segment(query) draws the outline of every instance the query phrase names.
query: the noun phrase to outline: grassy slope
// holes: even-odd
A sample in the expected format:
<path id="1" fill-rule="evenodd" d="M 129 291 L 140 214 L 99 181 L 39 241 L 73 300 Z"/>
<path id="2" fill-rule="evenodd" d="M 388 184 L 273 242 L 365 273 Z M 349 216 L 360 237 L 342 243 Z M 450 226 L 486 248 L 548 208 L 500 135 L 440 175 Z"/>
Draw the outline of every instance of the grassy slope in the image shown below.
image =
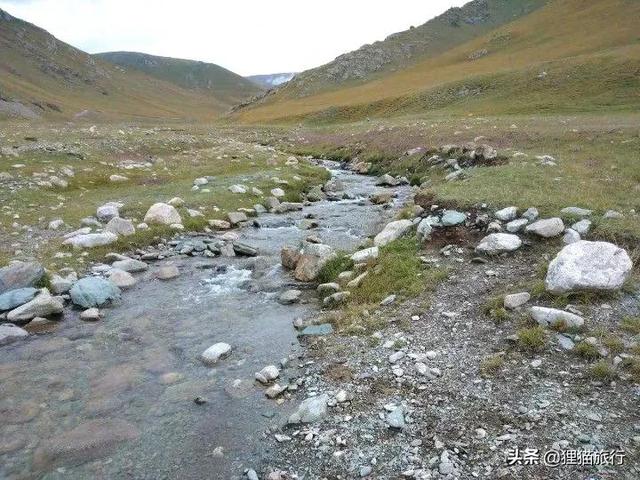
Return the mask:
<path id="1" fill-rule="evenodd" d="M 545 4 L 549 0 L 473 0 L 459 8 L 452 8 L 422 25 L 389 36 L 385 39 L 340 56 L 330 63 L 301 73 L 277 94 L 282 98 L 296 98 L 332 88 L 358 85 L 379 77 L 386 72 L 402 70 L 422 60 L 435 57 L 455 47 L 535 10 Z"/>
<path id="2" fill-rule="evenodd" d="M 548 5 L 524 17 L 435 57 L 362 85 L 329 91 L 301 99 L 283 99 L 273 96 L 264 104 L 240 112 L 237 117 L 244 122 L 259 122 L 281 120 L 350 120 L 372 116 L 444 109 L 457 113 L 513 113 L 545 110 L 552 111 L 591 110 L 600 108 L 637 109 L 640 102 L 638 92 L 640 88 L 640 38 L 637 31 L 637 19 L 640 15 L 640 2 L 629 0 L 555 0 Z M 469 60 L 469 54 L 487 48 L 488 54 L 476 60 Z M 544 78 L 537 78 L 541 70 L 549 74 Z"/>
<path id="3" fill-rule="evenodd" d="M 89 110 L 94 118 L 109 119 L 125 117 L 130 118 L 211 119 L 227 110 L 227 105 L 217 100 L 135 72 L 123 73 L 113 66 L 99 60 L 56 39 L 47 32 L 27 22 L 8 16 L 0 10 L 0 96 L 4 99 L 16 100 L 29 106 L 35 111 L 50 118 L 72 118 L 76 113 Z"/>
<path id="4" fill-rule="evenodd" d="M 262 89 L 253 82 L 224 68 L 214 64 L 190 60 L 162 57 L 134 52 L 106 52 L 93 56 L 125 68 L 131 68 L 190 90 L 195 90 L 217 98 L 220 102 L 231 106 L 259 93 Z"/>

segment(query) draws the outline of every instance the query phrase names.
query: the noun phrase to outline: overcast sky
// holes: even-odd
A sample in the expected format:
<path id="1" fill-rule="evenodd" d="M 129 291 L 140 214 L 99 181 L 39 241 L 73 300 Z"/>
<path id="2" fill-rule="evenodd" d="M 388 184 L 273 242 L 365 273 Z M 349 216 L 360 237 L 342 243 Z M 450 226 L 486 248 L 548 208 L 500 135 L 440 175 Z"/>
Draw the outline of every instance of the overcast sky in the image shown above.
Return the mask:
<path id="1" fill-rule="evenodd" d="M 0 0 L 0 7 L 13 15 L 42 27 L 60 39 L 90 53 L 121 50 L 136 51 L 159 55 L 200 60 L 218 64 L 243 75 L 300 71 L 326 63 L 340 54 L 357 48 L 366 43 L 384 39 L 387 35 L 423 23 L 453 6 L 461 6 L 469 0 L 317 0 L 312 2 L 301 0 L 209 0 Z"/>

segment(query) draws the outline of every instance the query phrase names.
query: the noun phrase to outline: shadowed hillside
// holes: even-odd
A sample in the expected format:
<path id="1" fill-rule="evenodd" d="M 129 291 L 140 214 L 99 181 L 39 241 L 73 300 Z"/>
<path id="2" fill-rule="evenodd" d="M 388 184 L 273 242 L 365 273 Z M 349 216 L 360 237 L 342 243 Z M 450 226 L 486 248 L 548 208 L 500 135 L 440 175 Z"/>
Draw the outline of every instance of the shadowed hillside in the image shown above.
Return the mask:
<path id="1" fill-rule="evenodd" d="M 57 39 L 42 29 L 0 10 L 0 118 L 37 118 L 41 117 L 67 119 L 81 118 L 94 119 L 131 118 L 212 119 L 228 110 L 228 103 L 196 91 L 189 91 L 174 84 L 156 79 L 135 71 L 125 72 L 120 68 L 96 58 Z"/>

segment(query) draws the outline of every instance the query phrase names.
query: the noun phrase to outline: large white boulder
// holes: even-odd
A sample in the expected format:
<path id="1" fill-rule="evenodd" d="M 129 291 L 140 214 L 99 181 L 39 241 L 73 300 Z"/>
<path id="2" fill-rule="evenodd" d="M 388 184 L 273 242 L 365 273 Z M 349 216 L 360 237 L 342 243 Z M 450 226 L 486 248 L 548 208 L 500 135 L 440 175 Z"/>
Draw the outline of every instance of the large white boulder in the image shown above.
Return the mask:
<path id="1" fill-rule="evenodd" d="M 522 241 L 517 235 L 502 233 L 493 233 L 483 238 L 476 248 L 477 252 L 489 255 L 494 255 L 517 250 L 522 245 Z"/>
<path id="2" fill-rule="evenodd" d="M 625 250 L 607 242 L 596 242 L 580 240 L 563 248 L 549 265 L 545 281 L 545 287 L 550 292 L 560 294 L 575 291 L 610 291 L 619 289 L 627 279 L 632 269 L 632 261 Z"/>
<path id="3" fill-rule="evenodd" d="M 379 255 L 379 247 L 371 247 L 358 251 L 351 255 L 351 260 L 355 263 L 365 263 L 377 259 Z"/>
<path id="4" fill-rule="evenodd" d="M 52 297 L 47 289 L 42 289 L 40 293 L 33 300 L 18 307 L 7 314 L 7 319 L 11 322 L 24 322 L 32 319 L 36 317 L 46 317 L 59 314 L 63 311 L 63 305 L 56 297 Z"/>
<path id="5" fill-rule="evenodd" d="M 374 245 L 379 247 L 387 244 L 403 236 L 412 228 L 413 224 L 410 220 L 404 219 L 391 222 L 385 226 L 385 227 L 374 239 Z"/>
<path id="6" fill-rule="evenodd" d="M 182 224 L 182 220 L 180 215 L 177 210 L 173 206 L 163 203 L 156 203 L 151 206 L 144 217 L 144 223 L 151 224 L 161 224 L 165 225 Z"/>

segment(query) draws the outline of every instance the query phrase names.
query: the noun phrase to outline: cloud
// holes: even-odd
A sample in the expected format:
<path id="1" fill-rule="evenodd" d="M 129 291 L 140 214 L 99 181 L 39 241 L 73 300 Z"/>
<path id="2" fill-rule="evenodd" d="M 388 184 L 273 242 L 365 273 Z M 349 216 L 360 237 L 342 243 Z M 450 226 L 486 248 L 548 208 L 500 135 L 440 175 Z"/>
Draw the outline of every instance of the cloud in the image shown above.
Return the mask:
<path id="1" fill-rule="evenodd" d="M 156 0 L 152 2 L 140 0 L 0 0 L 0 7 L 47 30 L 62 40 L 91 53 L 119 50 L 139 51 L 159 55 L 193 59 L 216 63 L 244 75 L 288 71 L 299 71 L 326 63 L 342 53 L 383 38 L 390 34 L 424 22 L 450 7 L 464 4 L 466 0 L 412 0 L 353 2 L 342 0 L 325 0 L 321 2 L 302 2 L 295 0 L 213 2 L 205 0 Z"/>

